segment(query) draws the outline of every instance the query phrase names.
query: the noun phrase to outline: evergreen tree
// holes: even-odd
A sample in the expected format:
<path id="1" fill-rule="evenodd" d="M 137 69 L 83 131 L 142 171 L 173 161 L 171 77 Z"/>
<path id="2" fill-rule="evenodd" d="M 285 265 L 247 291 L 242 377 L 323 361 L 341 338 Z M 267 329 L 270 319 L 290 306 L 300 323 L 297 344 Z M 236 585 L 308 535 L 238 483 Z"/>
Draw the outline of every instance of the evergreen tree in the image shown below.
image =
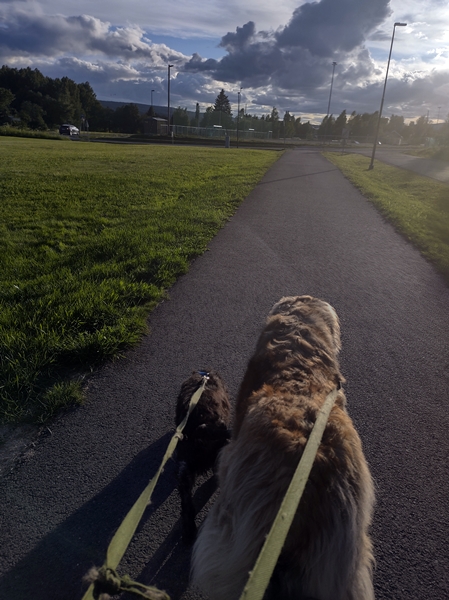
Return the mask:
<path id="1" fill-rule="evenodd" d="M 326 115 L 323 119 L 318 131 L 319 136 L 321 136 L 325 138 L 332 136 L 333 127 L 335 120 L 333 116 L 334 115 Z"/>
<path id="2" fill-rule="evenodd" d="M 279 115 L 278 110 L 274 106 L 271 113 L 271 115 L 267 116 L 266 119 L 270 124 L 271 125 L 272 137 L 276 139 L 279 138 L 280 129 L 279 122 Z"/>
<path id="3" fill-rule="evenodd" d="M 220 111 L 220 112 L 231 116 L 232 114 L 231 110 L 231 106 L 227 95 L 225 93 L 223 88 L 220 93 L 217 97 L 214 104 L 214 111 Z"/>
<path id="4" fill-rule="evenodd" d="M 332 134 L 337 137 L 339 138 L 341 137 L 343 133 L 343 129 L 346 128 L 347 120 L 346 110 L 343 110 L 341 114 L 339 116 L 335 121 L 332 128 Z"/>
<path id="5" fill-rule="evenodd" d="M 290 138 L 294 136 L 296 132 L 295 129 L 295 119 L 294 115 L 290 115 L 289 111 L 285 111 L 283 122 L 284 126 L 283 135 Z"/>

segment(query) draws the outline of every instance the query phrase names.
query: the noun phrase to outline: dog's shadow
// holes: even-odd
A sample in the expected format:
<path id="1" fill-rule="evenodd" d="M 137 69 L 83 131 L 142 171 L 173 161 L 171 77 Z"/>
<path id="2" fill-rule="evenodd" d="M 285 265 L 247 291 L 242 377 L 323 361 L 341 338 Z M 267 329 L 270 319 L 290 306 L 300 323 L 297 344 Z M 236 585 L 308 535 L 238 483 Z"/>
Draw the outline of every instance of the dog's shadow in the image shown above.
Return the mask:
<path id="1" fill-rule="evenodd" d="M 180 600 L 189 586 L 191 553 L 193 545 L 185 543 L 182 539 L 182 523 L 179 517 L 168 535 L 148 562 L 137 578 L 140 583 L 156 587 L 167 592 L 172 600 Z M 216 476 L 206 475 L 198 479 L 198 485 L 192 499 L 197 513 L 196 521 L 199 526 L 205 516 L 209 504 L 217 489 Z M 127 594 L 123 596 L 123 600 L 131 600 L 132 596 Z M 199 592 L 195 589 L 195 596 L 200 597 Z"/>
<path id="2" fill-rule="evenodd" d="M 113 535 L 129 510 L 158 468 L 172 434 L 167 433 L 138 454 L 113 481 L 39 541 L 33 549 L 0 578 L 0 598 L 21 598 L 71 600 L 82 597 L 87 586 L 82 580 L 87 571 L 94 565 L 99 566 L 104 562 L 108 545 Z M 179 598 L 188 586 L 191 548 L 181 542 L 181 523 L 179 515 L 173 514 L 174 527 L 142 571 L 142 578 L 138 577 L 139 581 L 170 590 L 172 598 Z M 151 503 L 144 515 L 138 532 L 152 516 L 176 490 L 175 463 L 170 460 L 155 489 Z M 195 493 L 195 505 L 201 507 L 207 502 L 214 488 L 212 477 Z"/>

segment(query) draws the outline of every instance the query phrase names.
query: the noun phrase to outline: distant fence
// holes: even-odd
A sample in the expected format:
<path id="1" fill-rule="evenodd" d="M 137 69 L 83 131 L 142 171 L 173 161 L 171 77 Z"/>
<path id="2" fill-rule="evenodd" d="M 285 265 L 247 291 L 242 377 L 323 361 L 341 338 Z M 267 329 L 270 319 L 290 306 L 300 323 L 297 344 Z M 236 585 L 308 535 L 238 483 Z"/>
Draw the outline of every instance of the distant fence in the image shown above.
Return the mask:
<path id="1" fill-rule="evenodd" d="M 171 130 L 175 136 L 195 136 L 205 138 L 205 137 L 222 139 L 226 136 L 231 136 L 229 137 L 237 139 L 237 129 L 227 129 L 223 127 L 201 127 L 183 126 L 175 124 L 171 126 Z M 238 132 L 239 139 L 245 140 L 254 139 L 272 139 L 272 131 L 264 132 L 239 129 Z M 161 135 L 168 135 L 167 125 L 161 124 L 160 129 Z"/>

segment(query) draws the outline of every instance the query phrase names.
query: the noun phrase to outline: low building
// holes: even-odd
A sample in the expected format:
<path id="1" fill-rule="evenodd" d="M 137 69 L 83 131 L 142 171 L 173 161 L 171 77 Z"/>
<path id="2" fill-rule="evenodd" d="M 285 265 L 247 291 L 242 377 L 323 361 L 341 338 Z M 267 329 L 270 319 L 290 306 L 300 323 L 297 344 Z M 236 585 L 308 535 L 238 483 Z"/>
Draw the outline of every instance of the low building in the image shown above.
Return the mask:
<path id="1" fill-rule="evenodd" d="M 167 135 L 167 119 L 156 117 L 151 117 L 144 120 L 144 135 Z"/>

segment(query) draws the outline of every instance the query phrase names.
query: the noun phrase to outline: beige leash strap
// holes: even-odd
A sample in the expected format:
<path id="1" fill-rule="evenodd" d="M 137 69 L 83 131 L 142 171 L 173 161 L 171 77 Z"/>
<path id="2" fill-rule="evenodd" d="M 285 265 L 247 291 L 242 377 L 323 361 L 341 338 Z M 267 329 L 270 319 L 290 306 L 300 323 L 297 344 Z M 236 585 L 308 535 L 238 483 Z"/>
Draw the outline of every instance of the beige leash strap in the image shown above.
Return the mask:
<path id="1" fill-rule="evenodd" d="M 300 501 L 314 462 L 329 416 L 339 391 L 335 389 L 327 396 L 323 405 L 319 411 L 315 424 L 312 430 L 300 460 L 276 517 L 257 560 L 254 568 L 250 573 L 248 581 L 239 600 L 262 600 L 269 583 Z"/>
<path id="2" fill-rule="evenodd" d="M 205 388 L 208 378 L 205 374 L 201 385 L 193 395 L 190 401 L 188 411 L 184 419 L 178 426 L 175 433 L 171 439 L 160 466 L 156 474 L 151 480 L 122 522 L 111 541 L 107 550 L 105 563 L 99 572 L 103 573 L 105 572 L 110 573 L 116 576 L 116 569 L 122 558 L 136 530 L 146 508 L 150 502 L 152 494 L 160 476 L 167 462 L 172 456 L 178 442 L 182 437 L 182 432 L 186 424 L 191 413 L 197 404 Z M 96 578 L 83 597 L 83 600 L 94 600 L 101 591 L 102 579 Z M 133 582 L 126 578 L 127 585 Z M 164 598 L 169 598 L 166 594 Z M 144 588 L 141 584 L 137 584 Z M 131 591 L 128 586 L 128 591 Z"/>

